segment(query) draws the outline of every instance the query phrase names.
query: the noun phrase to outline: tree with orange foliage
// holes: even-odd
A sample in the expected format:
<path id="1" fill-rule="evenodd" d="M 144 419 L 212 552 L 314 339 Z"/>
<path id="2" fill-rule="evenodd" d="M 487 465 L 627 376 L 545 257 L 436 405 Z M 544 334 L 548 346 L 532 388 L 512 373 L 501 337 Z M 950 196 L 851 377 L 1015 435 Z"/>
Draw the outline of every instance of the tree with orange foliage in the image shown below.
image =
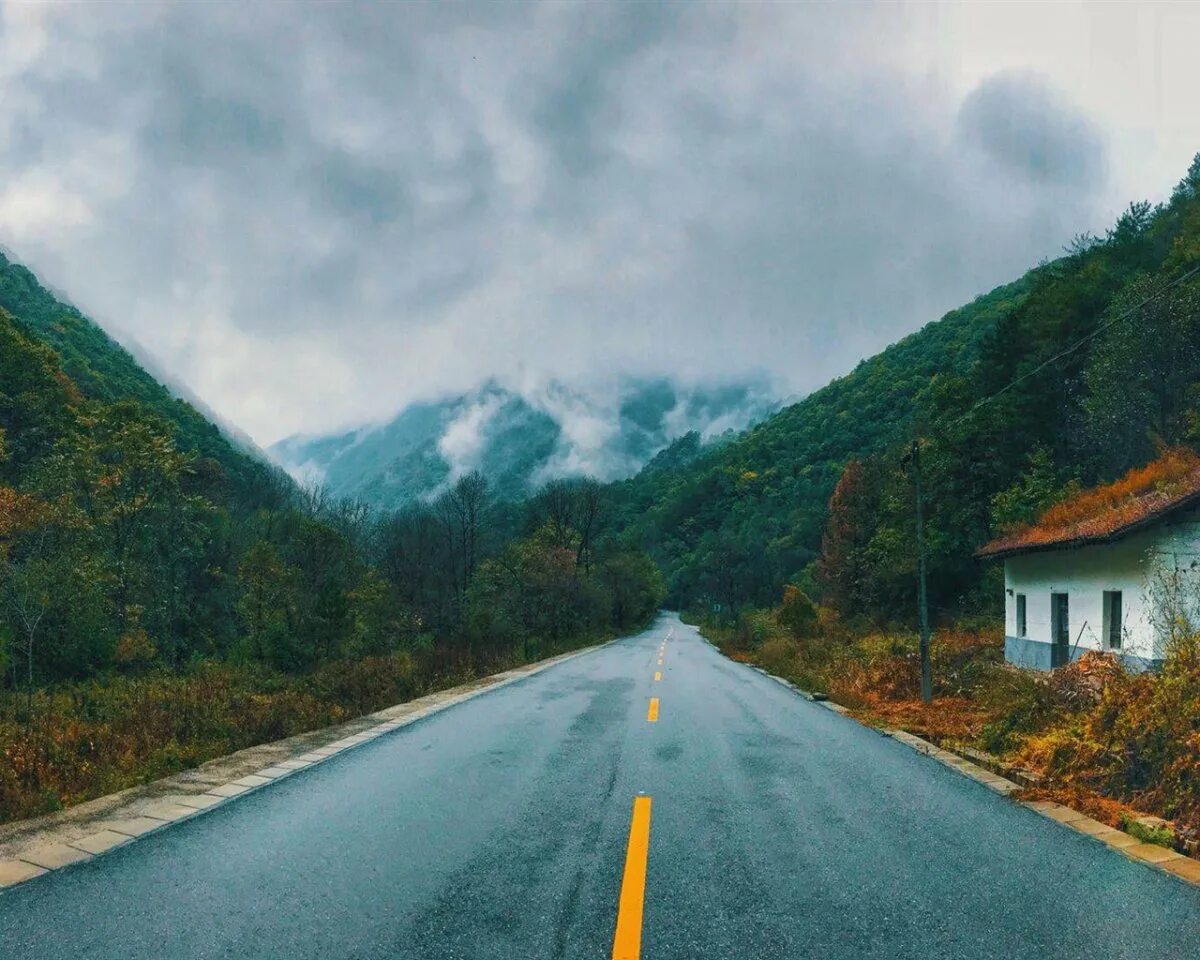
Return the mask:
<path id="1" fill-rule="evenodd" d="M 822 550 L 817 566 L 817 577 L 825 592 L 824 601 L 846 617 L 860 614 L 866 598 L 866 583 L 867 565 L 865 552 L 873 534 L 877 516 L 877 493 L 870 482 L 862 462 L 856 459 L 847 463 L 829 501 L 829 513 L 822 541 Z"/>

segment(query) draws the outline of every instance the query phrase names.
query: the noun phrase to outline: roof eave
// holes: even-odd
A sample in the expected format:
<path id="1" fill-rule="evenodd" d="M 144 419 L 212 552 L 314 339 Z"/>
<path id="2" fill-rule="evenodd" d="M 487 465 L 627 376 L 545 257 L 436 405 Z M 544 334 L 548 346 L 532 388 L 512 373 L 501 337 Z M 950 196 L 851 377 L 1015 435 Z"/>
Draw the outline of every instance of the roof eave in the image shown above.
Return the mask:
<path id="1" fill-rule="evenodd" d="M 1075 537 L 1051 542 L 1016 546 L 1011 548 L 988 551 L 986 546 L 975 552 L 975 558 L 982 560 L 998 560 L 1029 553 L 1076 549 L 1088 546 L 1114 542 L 1162 521 L 1171 515 L 1191 506 L 1200 501 L 1200 491 L 1196 491 L 1159 511 L 1107 533 L 1090 536 Z"/>

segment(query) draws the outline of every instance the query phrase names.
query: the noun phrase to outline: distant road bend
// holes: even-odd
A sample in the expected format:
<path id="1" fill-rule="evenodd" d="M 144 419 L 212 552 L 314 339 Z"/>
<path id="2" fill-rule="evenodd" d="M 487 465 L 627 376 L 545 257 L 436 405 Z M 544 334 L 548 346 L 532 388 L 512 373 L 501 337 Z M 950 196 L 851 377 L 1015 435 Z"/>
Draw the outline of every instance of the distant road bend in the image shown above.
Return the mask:
<path id="1" fill-rule="evenodd" d="M 204 815 L 84 864 L 43 877 L 0 895 L 0 958 L 52 958 L 255 958 L 387 960 L 645 957 L 649 960 L 713 958 L 954 958 L 1138 958 L 1196 958 L 1200 894 L 1026 810 L 893 741 L 797 696 L 772 680 L 722 657 L 676 616 L 663 614 L 651 629 L 444 711 Z"/>

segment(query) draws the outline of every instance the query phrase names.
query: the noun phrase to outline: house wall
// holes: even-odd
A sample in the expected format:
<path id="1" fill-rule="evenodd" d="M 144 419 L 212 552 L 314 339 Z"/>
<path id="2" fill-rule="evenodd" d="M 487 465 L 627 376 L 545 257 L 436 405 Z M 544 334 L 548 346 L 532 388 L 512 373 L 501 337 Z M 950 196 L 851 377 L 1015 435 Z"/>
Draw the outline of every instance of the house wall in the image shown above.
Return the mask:
<path id="1" fill-rule="evenodd" d="M 1067 550 L 1029 553 L 1008 558 L 1005 562 L 1006 659 L 1021 666 L 1049 669 L 1051 665 L 1051 593 L 1066 593 L 1069 598 L 1068 620 L 1071 657 L 1076 658 L 1085 651 L 1108 649 L 1103 638 L 1103 591 L 1121 590 L 1123 643 L 1119 655 L 1133 667 L 1142 669 L 1160 664 L 1162 654 L 1152 621 L 1152 598 L 1150 589 L 1163 545 L 1163 531 L 1156 528 L 1112 543 Z M 1026 595 L 1026 636 L 1018 636 L 1016 617 L 1016 594 Z"/>

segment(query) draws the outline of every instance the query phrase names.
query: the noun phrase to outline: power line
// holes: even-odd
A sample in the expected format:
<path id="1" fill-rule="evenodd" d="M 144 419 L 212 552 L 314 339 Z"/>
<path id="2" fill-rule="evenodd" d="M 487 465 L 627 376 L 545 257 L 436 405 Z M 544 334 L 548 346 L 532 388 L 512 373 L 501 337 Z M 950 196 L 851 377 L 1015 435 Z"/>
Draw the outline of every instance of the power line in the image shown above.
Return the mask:
<path id="1" fill-rule="evenodd" d="M 1086 343 L 1108 329 L 1128 319 L 1152 302 L 1200 272 L 1200 264 L 1198 264 L 1120 315 L 1101 324 L 1091 332 L 1055 355 L 1047 359 L 1031 370 L 1014 379 L 993 394 L 978 401 L 963 415 L 950 423 L 950 427 L 956 426 L 971 416 L 982 407 L 996 399 L 1017 385 L 1077 350 Z"/>

